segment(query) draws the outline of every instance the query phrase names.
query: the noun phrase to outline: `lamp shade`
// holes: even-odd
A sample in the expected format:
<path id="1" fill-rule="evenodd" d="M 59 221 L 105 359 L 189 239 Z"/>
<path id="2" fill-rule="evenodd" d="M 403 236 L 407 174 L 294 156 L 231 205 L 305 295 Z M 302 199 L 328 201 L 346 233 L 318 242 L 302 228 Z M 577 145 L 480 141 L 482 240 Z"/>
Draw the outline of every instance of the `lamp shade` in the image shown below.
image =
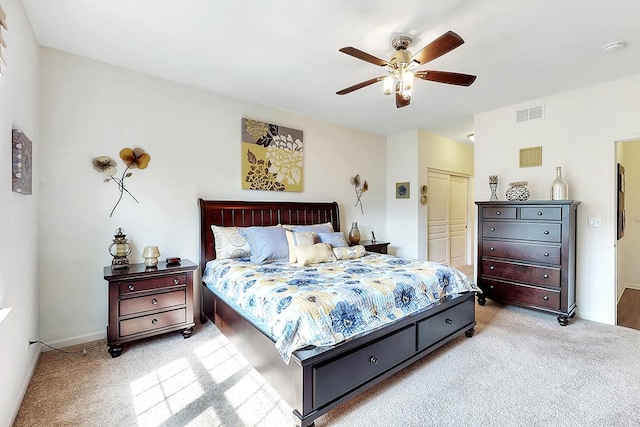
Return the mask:
<path id="1" fill-rule="evenodd" d="M 142 257 L 145 258 L 156 258 L 160 256 L 160 254 L 159 250 L 157 246 L 149 246 L 145 247 L 142 253 Z"/>

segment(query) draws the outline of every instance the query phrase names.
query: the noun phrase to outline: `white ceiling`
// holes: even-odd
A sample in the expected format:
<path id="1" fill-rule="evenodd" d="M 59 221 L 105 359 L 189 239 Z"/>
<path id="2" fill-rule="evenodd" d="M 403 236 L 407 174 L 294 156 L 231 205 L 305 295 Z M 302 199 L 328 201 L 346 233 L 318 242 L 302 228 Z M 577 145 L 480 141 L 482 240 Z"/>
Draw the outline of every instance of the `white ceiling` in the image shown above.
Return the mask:
<path id="1" fill-rule="evenodd" d="M 636 0 L 407 0 L 400 2 L 369 0 L 108 0 L 22 0 L 39 44 L 213 92 L 382 135 L 422 129 L 461 141 L 472 131 L 474 114 L 548 95 L 640 73 L 640 2 Z M 454 30 L 466 41 L 462 46 L 420 68 L 459 72 L 479 76 L 470 88 L 416 80 L 410 106 L 396 110 L 394 97 L 383 96 L 381 82 L 340 97 L 335 91 L 385 73 L 383 69 L 338 52 L 339 47 L 352 46 L 387 60 L 393 52 L 390 42 L 395 35 L 411 35 L 414 53 L 447 30 Z M 617 40 L 625 42 L 626 49 L 604 55 L 603 46 Z"/>

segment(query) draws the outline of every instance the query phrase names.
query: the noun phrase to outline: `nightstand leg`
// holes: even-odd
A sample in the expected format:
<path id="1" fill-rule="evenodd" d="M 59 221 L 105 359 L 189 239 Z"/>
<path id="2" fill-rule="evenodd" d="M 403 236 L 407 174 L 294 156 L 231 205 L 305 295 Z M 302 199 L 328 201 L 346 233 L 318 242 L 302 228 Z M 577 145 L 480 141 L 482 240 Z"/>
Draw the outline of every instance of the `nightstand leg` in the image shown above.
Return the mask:
<path id="1" fill-rule="evenodd" d="M 123 345 L 110 345 L 108 351 L 109 353 L 112 357 L 113 358 L 119 357 L 121 354 L 123 350 Z"/>
<path id="2" fill-rule="evenodd" d="M 186 329 L 181 332 L 185 340 L 186 339 L 190 337 L 191 337 L 192 333 L 194 328 L 192 327 Z"/>

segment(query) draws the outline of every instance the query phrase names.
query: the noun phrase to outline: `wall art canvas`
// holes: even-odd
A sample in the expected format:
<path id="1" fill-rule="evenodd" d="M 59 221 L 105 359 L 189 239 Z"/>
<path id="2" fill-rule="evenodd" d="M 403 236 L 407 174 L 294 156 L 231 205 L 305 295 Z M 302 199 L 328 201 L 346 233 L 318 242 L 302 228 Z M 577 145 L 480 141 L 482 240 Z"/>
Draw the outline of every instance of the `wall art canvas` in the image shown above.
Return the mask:
<path id="1" fill-rule="evenodd" d="M 242 151 L 241 155 L 242 189 L 255 190 L 282 191 L 303 191 L 303 131 L 254 120 L 242 118 Z"/>
<path id="2" fill-rule="evenodd" d="M 397 183 L 396 184 L 396 197 L 397 199 L 406 198 L 410 198 L 410 182 L 399 182 Z"/>
<path id="3" fill-rule="evenodd" d="M 27 195 L 32 195 L 32 143 L 26 135 L 20 130 L 14 129 L 12 132 L 12 191 Z"/>

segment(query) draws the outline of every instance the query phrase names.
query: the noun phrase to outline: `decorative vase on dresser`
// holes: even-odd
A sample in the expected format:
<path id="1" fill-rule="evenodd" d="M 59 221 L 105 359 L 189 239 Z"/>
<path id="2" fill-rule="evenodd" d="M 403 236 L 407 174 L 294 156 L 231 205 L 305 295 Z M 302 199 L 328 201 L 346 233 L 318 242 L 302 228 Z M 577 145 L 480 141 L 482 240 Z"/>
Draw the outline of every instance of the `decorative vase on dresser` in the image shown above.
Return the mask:
<path id="1" fill-rule="evenodd" d="M 576 217 L 579 201 L 567 200 L 537 200 L 517 202 L 478 202 L 477 284 L 484 292 L 478 295 L 478 302 L 482 307 L 488 298 L 497 301 L 526 307 L 556 314 L 559 324 L 565 327 L 576 311 Z"/>

